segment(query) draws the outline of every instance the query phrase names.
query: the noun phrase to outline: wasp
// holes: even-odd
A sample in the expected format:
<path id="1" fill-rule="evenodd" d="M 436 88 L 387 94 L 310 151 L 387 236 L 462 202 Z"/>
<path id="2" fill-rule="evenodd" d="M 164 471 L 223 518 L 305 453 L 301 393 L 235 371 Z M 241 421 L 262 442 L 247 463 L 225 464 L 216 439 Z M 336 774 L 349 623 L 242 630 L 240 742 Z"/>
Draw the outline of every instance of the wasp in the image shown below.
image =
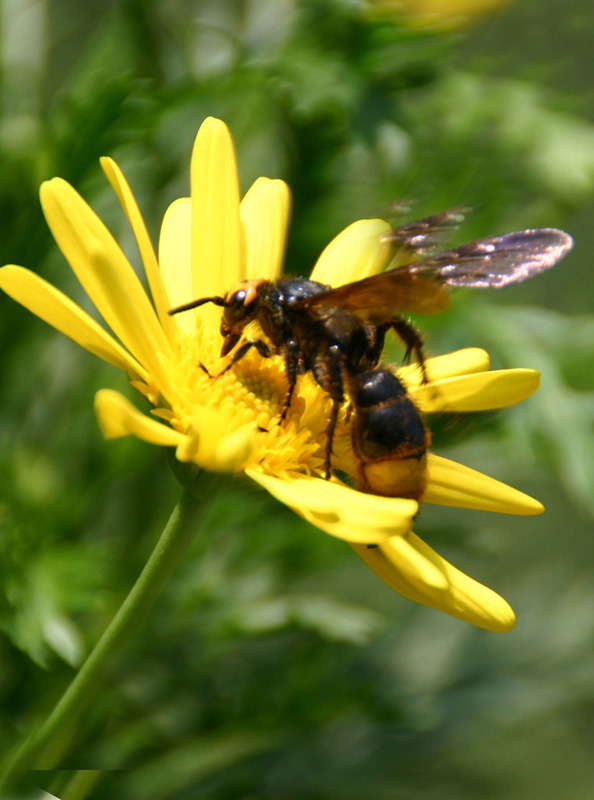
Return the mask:
<path id="1" fill-rule="evenodd" d="M 222 296 L 202 297 L 170 310 L 172 315 L 210 303 L 224 308 L 220 328 L 222 339 L 221 357 L 234 352 L 226 368 L 212 378 L 221 376 L 254 348 L 264 359 L 279 354 L 284 360 L 288 386 L 281 409 L 280 422 L 286 417 L 299 375 L 309 371 L 333 401 L 326 429 L 325 478 L 330 478 L 332 443 L 341 405 L 348 398 L 356 414 L 353 426 L 353 447 L 360 463 L 359 483 L 363 490 L 381 493 L 377 488 L 387 468 L 378 466 L 387 459 L 407 461 L 412 471 L 421 475 L 429 438 L 421 417 L 395 375 L 379 366 L 387 332 L 393 330 L 406 347 L 405 359 L 415 353 L 425 381 L 423 338 L 401 312 L 431 314 L 444 310 L 449 304 L 449 287 L 499 288 L 523 281 L 555 265 L 573 247 L 570 235 L 554 228 L 530 229 L 476 240 L 450 250 L 432 252 L 446 230 L 462 221 L 464 209 L 453 209 L 389 231 L 384 237 L 398 247 L 398 259 L 406 261 L 379 274 L 334 288 L 318 282 L 293 276 L 273 281 L 262 279 L 246 279 Z M 264 335 L 240 342 L 247 324 L 256 319 Z M 411 477 L 410 496 L 422 494 L 422 478 Z M 405 413 L 406 425 L 399 418 L 397 408 Z"/>

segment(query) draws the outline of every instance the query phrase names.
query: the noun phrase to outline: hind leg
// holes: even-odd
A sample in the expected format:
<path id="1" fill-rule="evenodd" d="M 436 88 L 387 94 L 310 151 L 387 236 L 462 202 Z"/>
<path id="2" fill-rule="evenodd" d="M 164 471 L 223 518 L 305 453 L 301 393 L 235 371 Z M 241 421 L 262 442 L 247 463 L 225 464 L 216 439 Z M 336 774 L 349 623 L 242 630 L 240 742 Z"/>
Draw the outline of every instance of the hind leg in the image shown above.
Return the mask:
<path id="1" fill-rule="evenodd" d="M 428 380 L 425 367 L 424 340 L 422 335 L 412 324 L 405 320 L 399 317 L 390 321 L 389 325 L 395 332 L 404 344 L 406 348 L 405 356 L 405 360 L 410 359 L 411 354 L 414 353 L 419 363 L 421 370 L 423 383 L 428 383 Z"/>

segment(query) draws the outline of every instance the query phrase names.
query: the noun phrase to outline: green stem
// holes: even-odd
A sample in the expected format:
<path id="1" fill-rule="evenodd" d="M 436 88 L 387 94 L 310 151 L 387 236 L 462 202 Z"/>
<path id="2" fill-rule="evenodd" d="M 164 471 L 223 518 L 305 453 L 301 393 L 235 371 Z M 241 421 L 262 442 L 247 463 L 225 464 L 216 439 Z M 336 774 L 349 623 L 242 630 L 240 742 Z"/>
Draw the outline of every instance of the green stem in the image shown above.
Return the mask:
<path id="1" fill-rule="evenodd" d="M 99 770 L 79 770 L 74 773 L 60 793 L 61 800 L 85 800 L 96 787 L 104 775 L 103 771 Z"/>
<path id="2" fill-rule="evenodd" d="M 27 769 L 53 769 L 60 761 L 69 744 L 78 719 L 92 699 L 113 660 L 138 625 L 142 622 L 184 553 L 211 506 L 211 502 L 219 487 L 220 478 L 210 475 L 211 483 L 205 486 L 200 482 L 199 489 L 203 499 L 199 501 L 186 490 L 174 510 L 150 557 L 136 582 L 103 635 L 52 712 L 42 725 L 28 736 L 13 756 L 0 779 L 0 798 L 3 790 L 9 789 Z"/>

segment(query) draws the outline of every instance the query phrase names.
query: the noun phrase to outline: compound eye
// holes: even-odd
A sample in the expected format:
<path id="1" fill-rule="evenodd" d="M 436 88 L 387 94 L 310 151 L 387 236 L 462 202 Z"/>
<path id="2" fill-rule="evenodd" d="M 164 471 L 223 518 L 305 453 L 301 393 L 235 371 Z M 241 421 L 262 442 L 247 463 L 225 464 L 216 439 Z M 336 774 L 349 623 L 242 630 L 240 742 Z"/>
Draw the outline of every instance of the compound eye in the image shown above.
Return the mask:
<path id="1" fill-rule="evenodd" d="M 258 311 L 258 288 L 264 281 L 261 279 L 250 279 L 244 281 L 234 289 L 229 292 L 225 298 L 224 320 L 227 325 L 232 326 L 239 324 L 245 325 Z"/>
<path id="2" fill-rule="evenodd" d="M 246 306 L 246 296 L 247 294 L 245 289 L 239 289 L 228 295 L 225 302 L 224 319 L 229 326 L 244 320 L 248 316 L 249 312 Z"/>
<path id="3" fill-rule="evenodd" d="M 235 292 L 230 299 L 231 300 L 230 304 L 236 308 L 246 306 L 246 299 L 247 293 L 245 289 L 240 289 Z"/>

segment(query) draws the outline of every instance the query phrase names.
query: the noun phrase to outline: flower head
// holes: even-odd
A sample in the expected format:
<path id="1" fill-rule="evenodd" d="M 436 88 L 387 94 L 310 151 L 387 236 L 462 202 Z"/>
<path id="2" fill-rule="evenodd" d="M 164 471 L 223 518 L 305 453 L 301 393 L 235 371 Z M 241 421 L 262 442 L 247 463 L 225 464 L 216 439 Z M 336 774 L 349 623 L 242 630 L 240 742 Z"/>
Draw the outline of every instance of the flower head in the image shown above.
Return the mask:
<path id="1" fill-rule="evenodd" d="M 475 20 L 497 11 L 507 4 L 507 0 L 369 0 L 364 7 L 365 16 L 373 20 L 395 19 L 404 25 L 418 28 L 444 30 L 456 29 L 466 25 Z"/>
<path id="2" fill-rule="evenodd" d="M 57 289 L 27 269 L 11 265 L 0 269 L 0 287 L 17 301 L 83 347 L 128 373 L 131 385 L 147 399 L 151 411 L 148 417 L 120 394 L 107 388 L 97 394 L 95 406 L 101 430 L 109 438 L 132 434 L 148 442 L 175 448 L 177 459 L 214 471 L 243 472 L 318 528 L 349 543 L 362 558 L 388 585 L 410 598 L 491 630 L 508 631 L 516 621 L 512 610 L 500 596 L 455 569 L 412 533 L 411 526 L 420 506 L 415 499 L 362 493 L 335 478 L 324 480 L 325 436 L 331 400 L 310 374 L 300 376 L 285 419 L 280 418 L 288 383 L 284 362 L 278 355 L 266 358 L 253 349 L 219 378 L 211 378 L 228 363 L 220 357 L 220 310 L 209 304 L 172 317 L 168 310 L 195 298 L 220 296 L 243 279 L 277 280 L 281 271 L 290 206 L 289 189 L 283 181 L 258 178 L 241 201 L 231 136 L 223 122 L 209 117 L 198 131 L 191 162 L 191 196 L 174 201 L 163 218 L 157 258 L 131 191 L 116 163 L 106 157 L 100 161 L 133 229 L 143 263 L 151 299 L 107 228 L 71 186 L 57 177 L 41 186 L 41 202 L 49 227 L 68 262 L 111 331 L 106 330 Z M 490 371 L 486 353 L 472 348 L 426 361 L 429 383 L 423 383 L 415 366 L 396 371 L 420 412 L 484 410 L 500 408 L 522 400 L 538 387 L 538 372 L 525 369 Z M 504 484 L 429 452 L 423 501 L 514 514 L 539 514 L 541 504 Z M 382 236 L 388 223 L 375 219 L 356 222 L 337 236 L 321 254 L 311 278 L 334 286 L 373 274 L 385 267 L 386 254 Z M 339 413 L 333 447 L 340 470 L 356 474 L 356 461 L 351 442 L 352 416 L 346 405 Z"/>

